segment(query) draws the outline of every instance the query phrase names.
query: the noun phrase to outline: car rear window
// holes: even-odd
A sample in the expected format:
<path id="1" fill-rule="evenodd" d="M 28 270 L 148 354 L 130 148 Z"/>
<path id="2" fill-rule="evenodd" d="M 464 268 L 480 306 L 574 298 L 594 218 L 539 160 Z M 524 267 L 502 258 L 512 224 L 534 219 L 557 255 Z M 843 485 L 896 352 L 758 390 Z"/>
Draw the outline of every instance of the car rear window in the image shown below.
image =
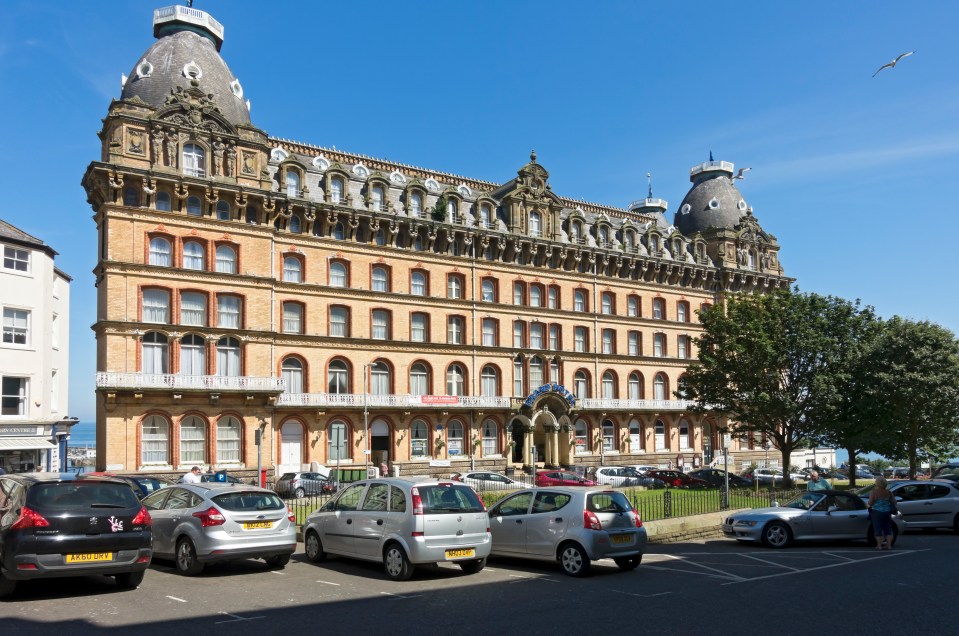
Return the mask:
<path id="1" fill-rule="evenodd" d="M 296 478 L 297 474 L 298 473 L 294 473 L 290 472 L 291 473 L 284 473 L 280 478 L 281 482 L 283 480 L 291 480 Z"/>
<path id="2" fill-rule="evenodd" d="M 47 512 L 100 508 L 139 508 L 140 504 L 131 487 L 127 484 L 86 482 L 76 482 L 42 483 L 30 487 L 27 493 L 26 505 Z"/>
<path id="3" fill-rule="evenodd" d="M 632 507 L 625 495 L 620 492 L 599 492 L 597 493 L 590 493 L 587 497 L 587 509 L 594 512 L 598 512 L 615 513 L 631 511 Z"/>
<path id="4" fill-rule="evenodd" d="M 149 494 L 159 490 L 163 487 L 163 483 L 156 479 L 148 478 L 134 478 L 134 481 L 142 488 L 145 493 Z"/>
<path id="5" fill-rule="evenodd" d="M 482 512 L 484 508 L 475 492 L 470 487 L 450 485 L 441 485 L 422 485 L 417 487 L 422 501 L 425 514 L 440 513 Z"/>
<path id="6" fill-rule="evenodd" d="M 234 511 L 241 512 L 267 510 L 276 510 L 285 508 L 285 505 L 277 495 L 267 492 L 232 492 L 226 493 L 213 497 L 213 501 L 219 506 L 228 511 Z"/>

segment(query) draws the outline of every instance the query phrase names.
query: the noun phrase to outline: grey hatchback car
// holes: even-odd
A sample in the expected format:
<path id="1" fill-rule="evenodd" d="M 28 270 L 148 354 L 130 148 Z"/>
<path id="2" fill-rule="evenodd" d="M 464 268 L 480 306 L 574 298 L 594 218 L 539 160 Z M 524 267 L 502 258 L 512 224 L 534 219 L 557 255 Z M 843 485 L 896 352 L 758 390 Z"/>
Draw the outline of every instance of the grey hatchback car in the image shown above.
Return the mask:
<path id="1" fill-rule="evenodd" d="M 173 558 L 176 569 L 181 575 L 196 575 L 202 571 L 206 563 L 251 558 L 263 558 L 270 567 L 282 568 L 288 563 L 296 545 L 295 516 L 274 492 L 260 487 L 209 482 L 197 484 L 183 484 L 161 490 L 145 498 L 143 502 L 153 519 L 153 550 L 157 557 Z"/>
<path id="2" fill-rule="evenodd" d="M 491 548 L 489 517 L 484 505 L 474 490 L 464 484 L 446 480 L 389 478 L 359 481 L 348 486 L 334 498 L 310 515 L 304 527 L 305 556 L 312 562 L 321 562 L 330 554 L 383 563 L 387 576 L 394 580 L 407 580 L 412 576 L 416 565 L 443 562 L 454 562 L 467 574 L 479 572 L 484 567 Z"/>
<path id="3" fill-rule="evenodd" d="M 592 561 L 611 557 L 621 570 L 632 570 L 639 566 L 647 543 L 647 533 L 640 517 L 624 494 L 620 491 L 574 488 L 547 487 L 524 490 L 511 495 L 493 505 L 489 512 L 493 544 L 492 555 L 559 561 L 565 573 L 575 577 L 587 575 Z"/>

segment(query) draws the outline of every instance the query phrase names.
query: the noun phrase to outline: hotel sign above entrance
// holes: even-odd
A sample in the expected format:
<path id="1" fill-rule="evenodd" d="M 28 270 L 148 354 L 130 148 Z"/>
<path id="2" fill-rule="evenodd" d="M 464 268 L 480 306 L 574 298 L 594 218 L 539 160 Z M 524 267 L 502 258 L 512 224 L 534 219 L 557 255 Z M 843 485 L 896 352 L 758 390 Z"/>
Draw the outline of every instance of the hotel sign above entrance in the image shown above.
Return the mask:
<path id="1" fill-rule="evenodd" d="M 541 386 L 531 393 L 524 401 L 524 406 L 531 407 L 535 400 L 542 395 L 548 393 L 556 394 L 561 397 L 572 407 L 575 405 L 576 397 L 563 386 L 555 383 L 549 383 Z"/>

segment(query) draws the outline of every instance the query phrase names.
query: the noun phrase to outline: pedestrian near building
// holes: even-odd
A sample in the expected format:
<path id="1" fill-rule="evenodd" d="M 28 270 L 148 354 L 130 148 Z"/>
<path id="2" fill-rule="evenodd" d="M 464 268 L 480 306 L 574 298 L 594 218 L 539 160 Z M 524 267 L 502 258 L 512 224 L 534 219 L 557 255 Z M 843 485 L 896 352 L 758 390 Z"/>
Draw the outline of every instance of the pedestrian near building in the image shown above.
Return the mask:
<path id="1" fill-rule="evenodd" d="M 868 503 L 876 540 L 876 550 L 891 549 L 893 540 L 892 515 L 897 512 L 896 501 L 894 496 L 887 488 L 888 483 L 885 477 L 880 476 L 876 479 L 874 488 L 870 492 Z"/>
<path id="2" fill-rule="evenodd" d="M 812 491 L 829 490 L 832 488 L 830 482 L 819 475 L 818 471 L 812 470 L 810 473 L 810 479 L 807 484 L 807 490 Z"/>
<path id="3" fill-rule="evenodd" d="M 181 480 L 182 483 L 188 484 L 201 483 L 201 469 L 197 466 L 193 466 L 190 471 L 185 474 L 184 475 Z"/>

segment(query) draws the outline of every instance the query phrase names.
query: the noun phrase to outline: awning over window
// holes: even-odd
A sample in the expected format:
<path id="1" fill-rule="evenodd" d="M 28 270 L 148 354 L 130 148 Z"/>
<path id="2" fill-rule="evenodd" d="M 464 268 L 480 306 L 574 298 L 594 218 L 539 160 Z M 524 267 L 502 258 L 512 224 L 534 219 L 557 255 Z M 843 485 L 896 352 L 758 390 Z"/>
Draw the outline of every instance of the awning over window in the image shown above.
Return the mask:
<path id="1" fill-rule="evenodd" d="M 0 451 L 9 450 L 52 449 L 57 447 L 55 443 L 46 438 L 28 437 L 0 437 Z"/>

